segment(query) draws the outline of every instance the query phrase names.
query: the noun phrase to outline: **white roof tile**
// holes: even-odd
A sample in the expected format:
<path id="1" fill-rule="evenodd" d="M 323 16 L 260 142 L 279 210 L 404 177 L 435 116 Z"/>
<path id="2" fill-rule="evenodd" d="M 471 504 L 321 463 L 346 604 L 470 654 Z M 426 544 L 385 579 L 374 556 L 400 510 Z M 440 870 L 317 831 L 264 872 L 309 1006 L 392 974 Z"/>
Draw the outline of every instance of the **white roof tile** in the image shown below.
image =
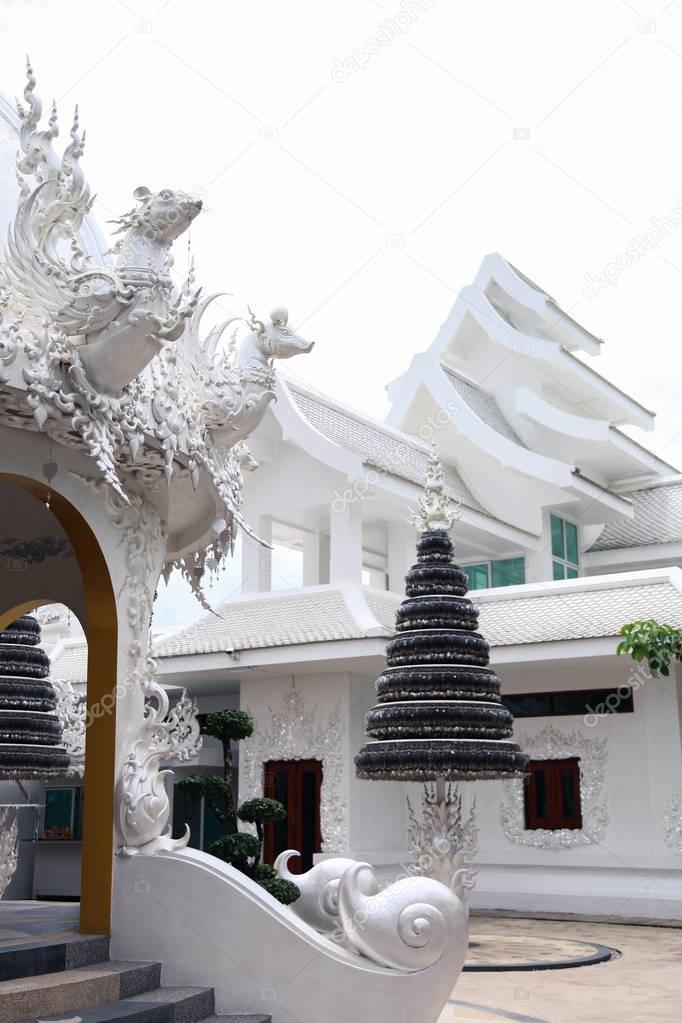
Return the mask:
<path id="1" fill-rule="evenodd" d="M 326 437 L 348 450 L 360 456 L 367 465 L 422 486 L 426 477 L 428 465 L 428 449 L 408 435 L 386 427 L 379 423 L 371 423 L 349 410 L 343 410 L 306 391 L 300 390 L 291 381 L 287 381 L 287 386 L 298 409 L 312 426 Z M 458 472 L 453 466 L 443 463 L 444 479 L 448 495 L 472 510 L 488 514 L 471 492 Z"/>
<path id="2" fill-rule="evenodd" d="M 480 387 L 467 380 L 447 367 L 442 366 L 444 373 L 460 397 L 479 418 L 498 433 L 522 447 L 527 447 L 504 416 L 495 398 Z"/>
<path id="3" fill-rule="evenodd" d="M 163 635 L 154 642 L 154 655 L 163 657 L 197 653 L 207 653 L 272 647 L 366 637 L 368 632 L 355 618 L 341 589 L 312 589 L 272 596 L 228 602 L 218 609 L 218 615 L 206 615 L 194 623 Z"/>
<path id="4" fill-rule="evenodd" d="M 611 577 L 606 585 L 598 577 L 566 583 L 550 583 L 540 592 L 537 584 L 513 588 L 514 594 L 505 595 L 504 589 L 471 594 L 480 611 L 479 630 L 493 647 L 577 639 L 617 636 L 622 625 L 638 618 L 654 618 L 682 629 L 682 590 L 665 575 L 659 575 L 652 581 L 643 581 L 647 573 L 639 573 L 615 586 Z M 165 657 L 187 654 L 252 649 L 335 640 L 363 638 L 382 632 L 388 637 L 393 631 L 396 610 L 402 600 L 402 595 L 356 586 L 353 593 L 365 601 L 379 628 L 370 632 L 353 613 L 347 592 L 341 589 L 313 588 L 291 594 L 271 595 L 227 603 L 220 608 L 223 617 L 207 616 L 195 624 L 161 636 L 154 644 L 154 655 Z"/>
<path id="5" fill-rule="evenodd" d="M 632 500 L 634 507 L 634 519 L 607 523 L 599 536 L 589 549 L 593 551 L 598 551 L 682 541 L 682 481 L 674 483 L 663 484 L 631 492 L 625 495 Z"/>
<path id="6" fill-rule="evenodd" d="M 73 682 L 85 683 L 87 679 L 87 667 L 88 653 L 86 640 L 67 640 L 59 641 L 49 654 L 51 666 L 50 672 L 53 677 Z"/>
<path id="7" fill-rule="evenodd" d="M 654 618 L 677 627 L 682 627 L 682 593 L 668 581 L 657 583 L 625 585 L 621 587 L 597 587 L 573 591 L 567 587 L 564 592 L 557 592 L 553 587 L 544 594 L 505 600 L 502 591 L 498 597 L 482 600 L 479 606 L 479 630 L 493 647 L 564 640 L 617 636 L 622 625 L 637 619 Z"/>

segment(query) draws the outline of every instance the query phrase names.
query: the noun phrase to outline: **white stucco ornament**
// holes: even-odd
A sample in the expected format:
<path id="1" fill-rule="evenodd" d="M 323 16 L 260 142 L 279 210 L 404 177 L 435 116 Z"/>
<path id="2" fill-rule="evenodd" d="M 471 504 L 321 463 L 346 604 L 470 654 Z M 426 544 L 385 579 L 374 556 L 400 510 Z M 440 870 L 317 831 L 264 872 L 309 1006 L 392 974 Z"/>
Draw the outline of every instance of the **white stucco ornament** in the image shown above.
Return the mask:
<path id="1" fill-rule="evenodd" d="M 475 886 L 477 869 L 472 866 L 472 861 L 478 851 L 478 830 L 475 817 L 475 799 L 467 819 L 463 817 L 461 792 L 458 785 L 446 782 L 441 799 L 435 783 L 426 783 L 424 787 L 421 809 L 419 817 L 407 796 L 409 820 L 408 835 L 408 847 L 413 860 L 409 869 L 412 874 L 434 878 L 449 887 L 463 900 Z"/>
<path id="2" fill-rule="evenodd" d="M 429 968 L 439 961 L 449 944 L 454 943 L 458 947 L 463 962 L 468 945 L 467 911 L 463 902 L 446 886 L 426 877 L 406 877 L 381 890 L 372 867 L 368 863 L 356 862 L 344 872 L 340 880 L 338 892 L 339 917 L 345 942 L 348 946 L 381 966 L 406 972 L 418 971 Z"/>
<path id="3" fill-rule="evenodd" d="M 402 877 L 392 884 L 380 890 L 374 869 L 369 864 L 339 857 L 322 860 L 302 875 L 290 874 L 287 861 L 299 854 L 294 850 L 287 850 L 278 856 L 274 865 L 279 877 L 294 881 L 302 895 L 288 908 L 297 916 L 316 930 L 352 951 L 381 966 L 406 972 L 427 969 L 439 960 L 448 944 L 458 945 L 462 951 L 462 963 L 468 942 L 466 908 L 462 899 L 439 881 L 425 877 Z"/>
<path id="4" fill-rule="evenodd" d="M 86 699 L 84 695 L 76 692 L 71 682 L 65 679 L 51 678 L 51 683 L 56 695 L 56 713 L 62 727 L 62 742 L 69 756 L 69 772 L 82 776 L 84 772 L 86 728 Z"/>
<path id="5" fill-rule="evenodd" d="M 18 823 L 16 811 L 8 807 L 0 807 L 0 898 L 2 897 L 13 877 L 18 863 Z"/>
<path id="6" fill-rule="evenodd" d="M 433 444 L 429 456 L 427 475 L 417 511 L 411 510 L 409 521 L 420 532 L 439 530 L 448 531 L 452 526 L 459 516 L 458 506 L 446 495 L 442 466 L 436 450 L 435 444 Z"/>
<path id="7" fill-rule="evenodd" d="M 92 458 L 104 482 L 127 501 L 138 485 L 149 492 L 179 480 L 180 488 L 171 491 L 168 516 L 172 518 L 175 492 L 185 494 L 185 479 L 205 503 L 210 492 L 214 507 L 201 509 L 201 521 L 225 521 L 219 535 L 207 528 L 194 542 L 168 556 L 168 569 L 179 568 L 200 600 L 206 561 L 218 568 L 232 549 L 238 527 L 252 534 L 241 513 L 242 472 L 255 465 L 244 444 L 274 398 L 274 361 L 310 351 L 312 347 L 289 326 L 287 311 L 279 306 L 263 321 L 248 310 L 204 331 L 201 320 L 216 296 L 201 296 L 192 262 L 183 285 L 177 287 L 172 279 L 173 247 L 201 210 L 201 202 L 179 189 L 137 187 L 132 208 L 113 221 L 119 237 L 109 255 L 91 241 L 97 234 L 91 211 L 93 198 L 81 165 L 85 139 L 76 112 L 68 143 L 60 156 L 54 146 L 59 131 L 54 105 L 44 126 L 34 73 L 29 63 L 23 103 L 18 106 L 19 126 L 17 165 L 19 196 L 0 271 L 0 412 L 6 425 L 44 431 L 58 444 L 81 447 Z M 221 344 L 227 326 L 235 336 L 233 348 Z"/>
<path id="8" fill-rule="evenodd" d="M 337 931 L 339 927 L 338 891 L 341 878 L 347 869 L 355 863 L 352 859 L 341 857 L 334 857 L 322 860 L 303 874 L 292 874 L 288 868 L 288 860 L 300 854 L 295 850 L 286 850 L 278 855 L 274 864 L 278 877 L 293 882 L 299 888 L 300 896 L 291 906 L 291 910 L 299 917 L 319 932 L 331 934 Z"/>
<path id="9" fill-rule="evenodd" d="M 607 739 L 589 738 L 578 730 L 568 733 L 560 732 L 549 720 L 539 732 L 518 737 L 519 744 L 531 759 L 561 759 L 579 757 L 582 827 L 578 829 L 526 829 L 525 824 L 524 784 L 522 779 L 511 779 L 503 782 L 503 793 L 500 803 L 500 818 L 505 835 L 512 843 L 556 851 L 561 849 L 598 843 L 603 840 L 608 822 L 608 815 L 604 789 L 607 754 Z"/>
<path id="10" fill-rule="evenodd" d="M 176 706 L 170 711 L 167 691 L 158 683 L 156 663 L 147 656 L 144 666 L 137 669 L 138 676 L 130 681 L 141 688 L 146 700 L 144 723 L 124 763 L 119 788 L 119 826 L 124 841 L 120 851 L 123 855 L 153 854 L 160 851 L 184 848 L 189 843 L 190 832 L 187 824 L 181 837 L 173 840 L 169 823 L 170 805 L 164 779 L 171 771 L 161 769 L 161 764 L 170 759 L 189 760 L 196 756 L 202 745 L 196 703 L 184 690 Z"/>
<path id="11" fill-rule="evenodd" d="M 283 693 L 280 710 L 269 708 L 270 720 L 269 727 L 261 723 L 251 737 L 242 741 L 240 748 L 240 802 L 263 795 L 263 764 L 271 760 L 318 759 L 322 764 L 322 781 L 320 797 L 320 823 L 322 838 L 322 851 L 341 853 L 348 848 L 348 806 L 343 794 L 344 748 L 345 726 L 338 707 L 324 721 L 320 719 L 317 707 L 307 711 L 301 691 L 294 686 Z"/>
<path id="12" fill-rule="evenodd" d="M 663 824 L 666 845 L 676 854 L 682 853 L 682 789 L 671 797 L 666 807 Z"/>

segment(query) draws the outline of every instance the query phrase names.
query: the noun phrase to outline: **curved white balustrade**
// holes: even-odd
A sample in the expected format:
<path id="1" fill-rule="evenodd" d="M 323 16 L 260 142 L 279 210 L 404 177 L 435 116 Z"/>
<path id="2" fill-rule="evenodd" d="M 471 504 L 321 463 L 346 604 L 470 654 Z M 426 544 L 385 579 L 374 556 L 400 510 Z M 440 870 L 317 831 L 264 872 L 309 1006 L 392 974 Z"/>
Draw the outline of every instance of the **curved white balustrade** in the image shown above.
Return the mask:
<path id="1" fill-rule="evenodd" d="M 274 1023 L 356 1023 L 359 1019 L 382 1023 L 435 1023 L 459 977 L 467 950 L 467 913 L 461 901 L 444 886 L 427 878 L 408 878 L 380 892 L 370 865 L 350 861 L 340 879 L 330 878 L 331 866 L 320 872 L 321 862 L 310 874 L 295 878 L 319 912 L 329 915 L 321 896 L 338 879 L 338 910 L 348 948 L 319 933 L 254 882 L 224 862 L 194 849 L 116 859 L 112 935 L 112 957 L 126 959 L 158 959 L 164 963 L 164 983 L 172 985 L 213 985 L 218 1012 L 270 1013 Z M 323 927 L 330 929 L 324 914 Z"/>

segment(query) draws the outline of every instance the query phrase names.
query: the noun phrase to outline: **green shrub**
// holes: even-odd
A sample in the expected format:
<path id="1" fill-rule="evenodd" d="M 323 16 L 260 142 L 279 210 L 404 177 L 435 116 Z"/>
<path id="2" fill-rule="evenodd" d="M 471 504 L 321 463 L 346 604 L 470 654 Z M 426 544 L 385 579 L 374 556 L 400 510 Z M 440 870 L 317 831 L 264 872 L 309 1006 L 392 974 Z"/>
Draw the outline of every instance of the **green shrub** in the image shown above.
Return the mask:
<path id="1" fill-rule="evenodd" d="M 624 625 L 619 632 L 623 639 L 618 645 L 617 654 L 629 654 L 636 662 L 646 661 L 653 676 L 669 676 L 671 660 L 682 660 L 682 631 L 669 625 L 659 623 L 654 619 L 640 620 Z"/>
<path id="2" fill-rule="evenodd" d="M 261 886 L 278 900 L 281 904 L 288 905 L 296 901 L 300 897 L 300 892 L 297 886 L 292 882 L 288 880 L 275 877 L 272 879 L 264 879 L 259 882 Z"/>
<path id="3" fill-rule="evenodd" d="M 232 793 L 232 743 L 251 736 L 254 729 L 253 718 L 246 711 L 227 709 L 199 716 L 201 733 L 219 739 L 223 750 L 223 775 L 193 775 L 177 783 L 179 788 L 188 798 L 196 800 L 204 798 L 206 806 L 225 827 L 226 833 L 211 844 L 207 852 L 231 864 L 257 882 L 285 905 L 294 901 L 300 894 L 295 884 L 278 878 L 272 866 L 261 863 L 264 822 L 286 819 L 286 808 L 276 800 L 258 797 L 247 801 L 235 811 Z M 238 819 L 256 825 L 258 837 L 238 831 Z"/>

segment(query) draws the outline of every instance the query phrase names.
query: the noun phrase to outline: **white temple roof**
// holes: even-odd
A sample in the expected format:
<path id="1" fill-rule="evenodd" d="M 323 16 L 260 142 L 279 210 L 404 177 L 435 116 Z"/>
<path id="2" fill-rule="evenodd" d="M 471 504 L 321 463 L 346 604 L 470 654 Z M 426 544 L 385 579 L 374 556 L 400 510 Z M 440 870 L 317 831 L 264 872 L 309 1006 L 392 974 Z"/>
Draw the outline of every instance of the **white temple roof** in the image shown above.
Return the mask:
<path id="1" fill-rule="evenodd" d="M 480 591 L 471 594 L 480 611 L 479 630 L 493 647 L 617 636 L 622 625 L 634 619 L 652 617 L 682 628 L 682 569 L 672 568 L 542 583 Z M 218 609 L 223 618 L 208 614 L 193 625 L 164 634 L 154 642 L 154 655 L 163 658 L 193 654 L 228 652 L 337 640 L 388 637 L 393 633 L 396 610 L 403 599 L 402 594 L 350 585 L 342 587 L 324 586 L 308 588 L 290 593 L 274 593 L 230 601 Z"/>
<path id="2" fill-rule="evenodd" d="M 682 477 L 676 477 L 673 481 L 631 492 L 627 495 L 634 503 L 634 518 L 630 520 L 615 521 L 607 523 L 598 537 L 588 549 L 592 551 L 599 551 L 666 543 L 682 542 Z"/>
<path id="3" fill-rule="evenodd" d="M 86 639 L 60 639 L 49 653 L 50 661 L 50 672 L 52 677 L 69 681 L 73 683 L 85 683 L 87 679 L 87 660 L 88 654 L 87 643 Z"/>
<path id="4" fill-rule="evenodd" d="M 334 442 L 360 456 L 365 464 L 421 486 L 426 476 L 429 453 L 428 445 L 409 435 L 340 405 L 317 392 L 305 388 L 281 376 L 297 408 L 312 427 Z M 488 514 L 472 493 L 455 467 L 443 461 L 444 478 L 448 495 L 471 509 Z"/>

